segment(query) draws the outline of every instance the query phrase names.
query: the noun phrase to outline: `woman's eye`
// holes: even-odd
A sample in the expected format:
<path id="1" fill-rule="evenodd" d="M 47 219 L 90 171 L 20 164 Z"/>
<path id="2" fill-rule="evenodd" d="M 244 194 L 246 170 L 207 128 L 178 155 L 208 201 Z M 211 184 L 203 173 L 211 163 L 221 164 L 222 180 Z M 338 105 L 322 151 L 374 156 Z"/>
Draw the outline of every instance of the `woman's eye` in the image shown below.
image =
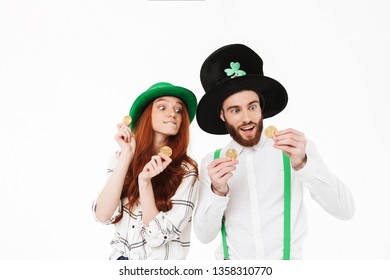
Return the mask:
<path id="1" fill-rule="evenodd" d="M 182 113 L 182 109 L 178 108 L 176 110 L 175 108 L 175 112 L 178 114 L 181 114 Z"/>
<path id="2" fill-rule="evenodd" d="M 162 111 L 163 111 L 167 108 L 164 106 L 158 106 L 158 109 Z"/>

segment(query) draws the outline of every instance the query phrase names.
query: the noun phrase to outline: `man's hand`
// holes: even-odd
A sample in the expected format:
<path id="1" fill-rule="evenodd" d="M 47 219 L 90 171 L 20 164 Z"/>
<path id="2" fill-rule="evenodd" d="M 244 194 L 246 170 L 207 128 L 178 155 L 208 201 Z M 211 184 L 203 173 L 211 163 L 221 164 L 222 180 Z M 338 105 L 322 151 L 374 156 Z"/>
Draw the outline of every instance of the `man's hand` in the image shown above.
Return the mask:
<path id="1" fill-rule="evenodd" d="M 211 186 L 214 193 L 218 195 L 223 196 L 227 193 L 229 189 L 227 183 L 227 182 L 233 175 L 232 171 L 236 170 L 236 165 L 238 162 L 238 160 L 233 160 L 229 158 L 218 158 L 210 163 L 207 168 L 208 168 L 208 174 L 210 178 L 212 186 Z"/>
<path id="2" fill-rule="evenodd" d="M 285 152 L 290 158 L 291 164 L 294 169 L 298 170 L 304 167 L 307 161 L 306 150 L 306 145 L 307 141 L 304 134 L 301 132 L 290 128 L 275 132 L 273 139 L 275 141 L 274 148 L 279 149 Z"/>

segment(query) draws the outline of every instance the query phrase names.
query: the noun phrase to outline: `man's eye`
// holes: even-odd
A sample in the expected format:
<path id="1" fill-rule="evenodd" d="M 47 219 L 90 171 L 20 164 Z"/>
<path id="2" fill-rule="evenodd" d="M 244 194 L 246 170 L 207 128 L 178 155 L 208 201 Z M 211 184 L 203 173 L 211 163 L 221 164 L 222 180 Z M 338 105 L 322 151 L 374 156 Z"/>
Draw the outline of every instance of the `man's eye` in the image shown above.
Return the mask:
<path id="1" fill-rule="evenodd" d="M 252 105 L 248 108 L 251 110 L 255 110 L 257 107 L 257 105 Z"/>

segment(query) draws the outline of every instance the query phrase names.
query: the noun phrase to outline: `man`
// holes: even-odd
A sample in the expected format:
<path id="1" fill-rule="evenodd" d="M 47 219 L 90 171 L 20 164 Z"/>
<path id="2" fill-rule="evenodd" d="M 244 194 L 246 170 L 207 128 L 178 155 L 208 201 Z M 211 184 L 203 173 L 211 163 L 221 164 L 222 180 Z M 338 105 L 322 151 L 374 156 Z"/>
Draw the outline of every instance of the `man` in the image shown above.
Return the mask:
<path id="1" fill-rule="evenodd" d="M 312 143 L 308 141 L 303 133 L 291 128 L 278 131 L 268 139 L 263 132 L 263 119 L 271 117 L 282 111 L 287 104 L 288 97 L 285 88 L 277 81 L 263 75 L 261 58 L 252 50 L 245 45 L 235 44 L 222 47 L 210 55 L 203 64 L 201 70 L 201 82 L 206 92 L 199 103 L 197 111 L 197 120 L 200 127 L 205 131 L 212 134 L 230 134 L 233 140 L 219 152 L 211 152 L 202 159 L 200 174 L 200 186 L 198 204 L 194 214 L 194 230 L 200 241 L 207 243 L 211 241 L 222 231 L 223 243 L 217 250 L 216 259 L 302 259 L 302 245 L 307 229 L 307 219 L 303 202 L 304 189 L 308 190 L 315 201 L 331 215 L 344 220 L 351 219 L 354 213 L 354 205 L 352 195 L 345 185 L 327 169 Z M 237 160 L 225 156 L 228 149 L 236 149 L 238 156 Z"/>

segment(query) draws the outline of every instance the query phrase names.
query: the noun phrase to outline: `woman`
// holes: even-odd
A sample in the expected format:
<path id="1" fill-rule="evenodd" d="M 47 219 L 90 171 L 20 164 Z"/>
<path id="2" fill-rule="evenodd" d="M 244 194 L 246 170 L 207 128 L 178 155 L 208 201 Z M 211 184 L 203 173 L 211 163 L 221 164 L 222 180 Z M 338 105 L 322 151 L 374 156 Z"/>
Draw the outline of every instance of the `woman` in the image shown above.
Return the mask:
<path id="1" fill-rule="evenodd" d="M 196 162 L 186 154 L 189 141 L 189 126 L 195 115 L 197 102 L 195 95 L 190 90 L 167 83 L 156 83 L 137 98 L 130 109 L 131 125 L 118 124 L 118 131 L 115 138 L 121 149 L 116 154 L 108 170 L 109 177 L 104 187 L 93 204 L 93 209 L 97 220 L 106 224 L 115 224 L 115 237 L 111 243 L 113 249 L 110 259 L 185 259 L 189 251 L 191 228 L 191 217 L 197 195 L 198 170 Z M 163 146 L 172 147 L 172 155 L 168 156 L 160 151 Z"/>

